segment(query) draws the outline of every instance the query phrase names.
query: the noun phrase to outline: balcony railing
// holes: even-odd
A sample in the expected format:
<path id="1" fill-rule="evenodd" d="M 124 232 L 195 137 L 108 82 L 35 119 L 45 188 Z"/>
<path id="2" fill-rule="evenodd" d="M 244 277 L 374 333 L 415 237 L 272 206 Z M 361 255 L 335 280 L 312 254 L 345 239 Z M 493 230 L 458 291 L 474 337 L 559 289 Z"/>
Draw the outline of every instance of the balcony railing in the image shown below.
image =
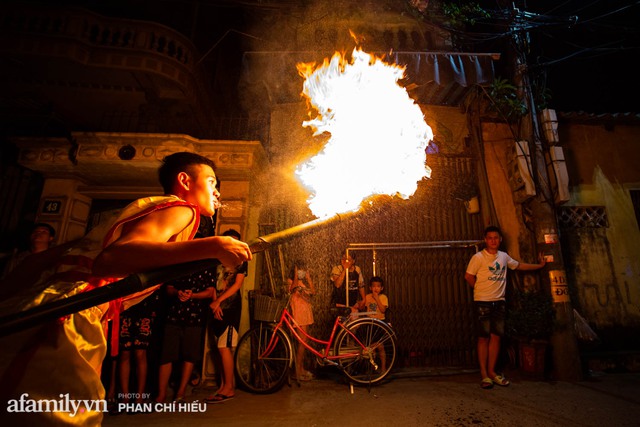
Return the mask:
<path id="1" fill-rule="evenodd" d="M 36 8 L 23 5 L 7 3 L 0 10 L 0 33 L 20 35 L 42 35 L 52 38 L 75 40 L 90 46 L 135 52 L 139 55 L 144 52 L 179 64 L 190 70 L 194 68 L 197 51 L 188 38 L 170 28 L 151 22 L 105 17 L 86 10 L 74 8 L 66 9 L 41 5 Z M 38 49 L 37 45 L 31 44 L 32 49 Z M 58 53 L 48 51 L 48 55 Z M 28 47 L 23 43 L 20 48 Z M 11 49 L 6 45 L 4 49 Z"/>

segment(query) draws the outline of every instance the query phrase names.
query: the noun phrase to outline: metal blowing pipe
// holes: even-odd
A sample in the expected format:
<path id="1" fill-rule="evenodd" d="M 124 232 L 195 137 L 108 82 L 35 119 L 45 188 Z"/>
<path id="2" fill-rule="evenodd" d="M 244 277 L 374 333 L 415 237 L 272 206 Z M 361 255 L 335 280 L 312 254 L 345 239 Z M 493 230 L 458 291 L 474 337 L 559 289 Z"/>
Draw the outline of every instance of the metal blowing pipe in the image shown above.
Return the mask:
<path id="1" fill-rule="evenodd" d="M 0 317 L 0 337 L 24 330 L 44 322 L 57 319 L 106 302 L 144 290 L 152 286 L 197 273 L 211 267 L 214 263 L 214 259 L 204 259 L 186 263 L 172 265 L 156 269 L 148 272 L 132 274 L 120 280 L 92 290 L 26 310 Z M 281 231 L 256 238 L 248 243 L 252 253 L 262 252 L 270 247 L 319 230 L 323 228 L 353 217 L 356 213 L 352 212 L 314 220 Z"/>
<path id="2" fill-rule="evenodd" d="M 252 253 L 256 253 L 261 252 L 267 249 L 272 245 L 276 245 L 321 229 L 335 224 L 345 220 L 350 219 L 356 216 L 357 212 L 349 212 L 342 214 L 335 214 L 334 216 L 316 219 L 278 232 L 256 238 L 248 243 Z"/>

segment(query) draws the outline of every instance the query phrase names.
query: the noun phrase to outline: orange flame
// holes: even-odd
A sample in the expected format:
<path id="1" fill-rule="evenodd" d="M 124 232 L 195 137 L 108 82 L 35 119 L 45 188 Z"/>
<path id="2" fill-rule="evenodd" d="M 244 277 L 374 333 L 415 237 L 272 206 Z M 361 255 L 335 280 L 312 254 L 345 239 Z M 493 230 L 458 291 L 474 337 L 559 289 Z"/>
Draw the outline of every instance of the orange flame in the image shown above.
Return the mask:
<path id="1" fill-rule="evenodd" d="M 303 92 L 317 113 L 316 118 L 303 122 L 303 126 L 312 128 L 315 135 L 329 133 L 331 137 L 320 153 L 298 167 L 296 173 L 303 183 L 312 192 L 308 201 L 311 211 L 318 217 L 358 210 L 362 201 L 374 194 L 398 195 L 406 199 L 415 193 L 419 181 L 430 176 L 430 169 L 426 164 L 426 149 L 433 136 L 432 131 L 425 121 L 422 111 L 398 82 L 404 75 L 405 67 L 389 64 L 358 49 L 354 49 L 350 63 L 338 52 L 316 69 L 314 64 L 298 64 L 298 70 L 305 79 Z"/>

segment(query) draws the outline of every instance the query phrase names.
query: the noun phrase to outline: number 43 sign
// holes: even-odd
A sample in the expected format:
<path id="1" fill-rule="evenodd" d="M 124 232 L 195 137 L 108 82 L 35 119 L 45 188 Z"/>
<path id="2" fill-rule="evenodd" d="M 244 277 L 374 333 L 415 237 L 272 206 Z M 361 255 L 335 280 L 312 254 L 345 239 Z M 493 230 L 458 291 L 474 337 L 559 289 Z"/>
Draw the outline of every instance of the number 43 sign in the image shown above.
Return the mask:
<path id="1" fill-rule="evenodd" d="M 62 210 L 62 204 L 63 204 L 62 200 L 56 199 L 47 199 L 44 200 L 41 212 L 43 214 L 47 214 L 51 215 L 60 214 Z"/>
<path id="2" fill-rule="evenodd" d="M 564 270 L 550 270 L 549 275 L 551 287 L 551 291 L 554 302 L 569 302 L 570 300 L 568 285 L 566 278 L 566 274 Z"/>

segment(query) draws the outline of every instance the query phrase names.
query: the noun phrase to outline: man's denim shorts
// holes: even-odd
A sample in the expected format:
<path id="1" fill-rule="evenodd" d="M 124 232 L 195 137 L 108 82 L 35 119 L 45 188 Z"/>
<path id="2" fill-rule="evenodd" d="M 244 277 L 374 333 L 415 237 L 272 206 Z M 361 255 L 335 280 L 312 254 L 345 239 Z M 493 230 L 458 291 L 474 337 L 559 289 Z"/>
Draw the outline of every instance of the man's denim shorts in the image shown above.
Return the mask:
<path id="1" fill-rule="evenodd" d="M 503 336 L 504 332 L 506 305 L 504 299 L 499 301 L 475 301 L 474 305 L 476 309 L 477 319 L 477 332 L 479 337 L 487 338 L 491 334 L 499 336 Z"/>

